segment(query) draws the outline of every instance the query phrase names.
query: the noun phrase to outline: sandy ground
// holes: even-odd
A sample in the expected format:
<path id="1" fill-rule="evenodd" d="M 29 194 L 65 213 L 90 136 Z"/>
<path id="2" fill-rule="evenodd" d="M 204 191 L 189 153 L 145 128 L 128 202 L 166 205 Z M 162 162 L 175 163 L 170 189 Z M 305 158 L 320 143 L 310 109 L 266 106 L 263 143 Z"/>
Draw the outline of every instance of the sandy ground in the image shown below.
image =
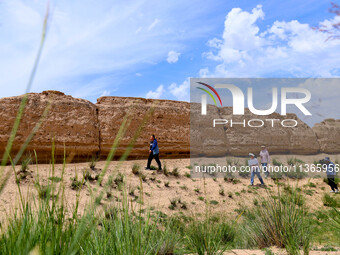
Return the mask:
<path id="1" fill-rule="evenodd" d="M 254 206 L 254 201 L 262 196 L 278 192 L 278 185 L 270 178 L 264 179 L 266 187 L 259 187 L 259 180 L 255 179 L 255 186 L 249 186 L 250 179 L 241 179 L 236 183 L 226 181 L 222 178 L 198 178 L 194 179 L 189 177 L 190 171 L 190 159 L 167 159 L 162 161 L 163 167 L 166 163 L 166 168 L 170 172 L 177 168 L 180 176 L 166 175 L 160 172 L 143 170 L 147 160 L 137 160 L 121 162 L 112 161 L 104 178 L 104 185 L 108 180 L 110 175 L 114 181 L 120 173 L 124 176 L 126 195 L 134 209 L 149 209 L 153 211 L 162 211 L 168 215 L 182 213 L 188 215 L 203 215 L 208 211 L 218 214 L 222 214 L 232 219 L 238 217 L 241 207 L 249 207 Z M 21 198 L 19 195 L 18 188 L 13 170 L 9 167 L 5 168 L 12 173 L 4 189 L 0 195 L 0 213 L 1 221 L 5 220 L 10 214 L 20 206 L 20 199 L 34 201 L 38 196 L 35 184 L 38 180 L 41 185 L 49 183 L 53 171 L 51 165 L 44 164 L 34 165 L 29 165 L 28 176 L 20 181 Z M 63 181 L 55 183 L 55 191 L 63 186 L 65 191 L 65 201 L 69 210 L 73 210 L 78 196 L 79 200 L 79 215 L 85 210 L 93 198 L 91 192 L 95 193 L 103 190 L 96 181 L 89 181 L 78 191 L 71 188 L 72 178 L 77 176 L 80 181 L 83 177 L 83 172 L 87 170 L 94 176 L 104 170 L 105 160 L 96 163 L 96 170 L 91 170 L 88 163 L 82 163 L 66 164 Z M 299 186 L 305 194 L 307 207 L 312 211 L 324 208 L 321 197 L 330 191 L 329 186 L 323 182 L 323 174 L 320 178 L 309 178 L 298 180 L 286 179 L 279 181 L 288 185 Z M 123 191 L 113 184 L 105 192 L 100 208 L 108 207 L 113 204 L 120 203 Z M 307 156 L 294 156 L 310 164 L 326 156 L 325 154 Z M 259 250 L 232 250 L 225 254 L 263 254 L 266 252 Z M 288 158 L 295 155 L 275 155 L 271 157 L 286 164 Z M 57 164 L 54 169 L 54 176 L 61 177 L 63 165 Z M 140 166 L 140 175 L 132 174 L 132 167 L 135 163 Z M 181 200 L 174 209 L 169 208 L 171 200 Z M 339 252 L 323 252 L 313 251 L 309 254 L 340 254 Z M 244 162 L 245 158 L 228 157 L 229 160 Z M 330 157 L 334 161 L 340 159 L 340 155 L 334 155 Z M 309 187 L 305 185 L 309 182 L 313 182 L 317 187 Z M 284 251 L 277 250 L 274 254 L 285 254 Z M 15 172 L 19 172 L 21 167 L 17 166 Z M 331 194 L 331 196 L 340 196 L 340 194 Z"/>
<path id="2" fill-rule="evenodd" d="M 194 179 L 187 177 L 189 172 L 190 159 L 168 159 L 161 162 L 166 164 L 166 169 L 171 172 L 178 167 L 179 177 L 171 175 L 167 176 L 156 171 L 145 171 L 146 160 L 135 160 L 122 162 L 112 161 L 104 178 L 104 184 L 110 175 L 114 178 L 120 173 L 125 176 L 125 185 L 129 200 L 140 205 L 143 201 L 143 208 L 150 208 L 154 210 L 159 210 L 167 214 L 182 212 L 186 214 L 203 213 L 207 210 L 206 199 L 210 202 L 214 200 L 208 209 L 215 213 L 222 213 L 231 217 L 237 217 L 235 210 L 242 206 L 253 206 L 254 200 L 260 197 L 277 192 L 278 187 L 271 178 L 265 179 L 266 188 L 258 186 L 259 180 L 255 178 L 255 187 L 249 187 L 249 179 L 240 179 L 239 183 L 226 182 L 223 178 L 198 178 Z M 93 177 L 104 168 L 105 162 L 101 161 L 96 164 L 96 171 L 90 170 L 89 163 L 83 163 L 67 164 L 64 171 L 64 182 L 66 202 L 70 209 L 74 207 L 78 192 L 71 188 L 71 178 L 78 176 L 78 180 L 82 179 L 83 171 L 88 170 Z M 297 180 L 285 179 L 281 181 L 287 184 L 300 187 L 304 190 L 313 190 L 313 195 L 306 194 L 306 204 L 312 211 L 323 207 L 322 196 L 331 189 L 324 183 L 322 178 Z M 46 184 L 52 174 L 52 165 L 41 164 L 37 165 L 30 165 L 28 176 L 20 182 L 20 188 L 24 199 L 36 197 L 37 193 L 34 183 L 39 179 L 39 183 Z M 7 170 L 12 172 L 7 184 L 0 196 L 0 218 L 6 217 L 7 213 L 19 206 L 20 197 L 13 172 L 8 166 Z M 86 182 L 89 186 L 83 185 L 79 193 L 79 206 L 80 212 L 85 209 L 91 199 L 90 190 L 96 188 L 100 191 L 103 187 L 97 187 L 97 181 Z M 108 192 L 111 197 L 107 197 L 106 192 L 103 201 L 103 205 L 108 205 L 115 201 L 120 200 L 122 192 L 115 188 L 109 188 Z M 325 156 L 321 154 L 310 156 L 295 156 L 305 162 L 310 163 Z M 175 210 L 169 209 L 170 201 L 178 198 L 187 207 L 183 209 L 179 203 Z M 284 164 L 291 155 L 277 155 L 271 157 L 277 159 Z M 134 164 L 139 164 L 141 171 L 140 175 L 133 174 L 131 170 Z M 63 165 L 57 164 L 55 168 L 55 176 L 61 177 Z M 315 188 L 303 186 L 309 182 L 316 184 Z M 228 159 L 245 162 L 243 158 L 232 158 Z M 331 157 L 335 161 L 340 155 L 335 155 Z M 55 184 L 58 191 L 61 182 Z M 20 171 L 20 166 L 16 166 L 16 171 Z M 145 176 L 144 181 L 141 180 L 140 176 Z"/>

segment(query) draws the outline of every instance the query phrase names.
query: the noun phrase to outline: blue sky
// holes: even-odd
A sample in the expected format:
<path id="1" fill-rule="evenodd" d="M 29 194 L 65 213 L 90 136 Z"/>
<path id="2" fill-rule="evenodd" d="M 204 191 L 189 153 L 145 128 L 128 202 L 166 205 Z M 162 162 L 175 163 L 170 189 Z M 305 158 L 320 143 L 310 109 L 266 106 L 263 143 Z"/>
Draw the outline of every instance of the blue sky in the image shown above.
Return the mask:
<path id="1" fill-rule="evenodd" d="M 50 2 L 51 13 L 47 37 L 38 71 L 32 89 L 33 93 L 49 89 L 58 90 L 76 97 L 85 98 L 93 102 L 102 95 L 156 98 L 179 100 L 189 100 L 189 77 L 338 77 L 340 73 L 340 41 L 326 41 L 328 36 L 311 28 L 320 24 L 328 26 L 333 21 L 340 21 L 327 11 L 331 3 L 327 1 L 198 1 L 157 1 L 153 0 L 119 1 L 73 1 L 59 0 Z M 47 1 L 1 0 L 0 5 L 0 97 L 13 96 L 23 94 L 39 43 Z"/>

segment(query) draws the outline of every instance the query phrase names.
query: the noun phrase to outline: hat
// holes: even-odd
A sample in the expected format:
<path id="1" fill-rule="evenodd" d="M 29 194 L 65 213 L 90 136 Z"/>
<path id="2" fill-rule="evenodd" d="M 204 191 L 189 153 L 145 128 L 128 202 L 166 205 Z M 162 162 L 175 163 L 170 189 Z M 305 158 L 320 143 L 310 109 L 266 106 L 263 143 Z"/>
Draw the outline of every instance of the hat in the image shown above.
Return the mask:
<path id="1" fill-rule="evenodd" d="M 266 146 L 265 145 L 261 145 L 261 148 L 265 148 Z"/>
<path id="2" fill-rule="evenodd" d="M 326 161 L 330 161 L 330 158 L 329 157 L 325 157 L 324 160 Z"/>
<path id="3" fill-rule="evenodd" d="M 247 155 L 255 157 L 255 154 L 251 153 L 250 153 Z"/>

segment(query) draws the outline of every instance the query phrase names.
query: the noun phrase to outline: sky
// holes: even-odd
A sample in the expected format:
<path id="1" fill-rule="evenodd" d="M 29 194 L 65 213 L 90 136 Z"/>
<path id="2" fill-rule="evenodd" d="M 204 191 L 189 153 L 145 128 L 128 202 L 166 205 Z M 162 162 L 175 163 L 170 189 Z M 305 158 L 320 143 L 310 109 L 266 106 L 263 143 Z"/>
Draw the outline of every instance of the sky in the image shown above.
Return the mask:
<path id="1" fill-rule="evenodd" d="M 51 0 L 49 6 L 50 12 L 47 35 L 39 65 L 31 91 L 57 90 L 73 96 L 87 99 L 95 103 L 99 96 L 121 96 L 154 98 L 189 101 L 189 77 L 234 77 L 247 78 L 251 77 L 268 78 L 327 78 L 340 76 L 340 40 L 327 40 L 329 35 L 312 28 L 320 25 L 329 26 L 333 22 L 340 22 L 340 18 L 329 12 L 330 2 L 317 0 L 289 0 L 285 1 L 271 0 L 256 1 L 232 0 L 213 0 L 209 1 L 197 0 L 183 1 L 143 0 L 127 1 L 104 0 L 100 1 L 78 0 L 73 1 L 59 0 Z M 47 1 L 37 0 L 0 0 L 0 97 L 15 96 L 24 93 L 40 42 Z"/>

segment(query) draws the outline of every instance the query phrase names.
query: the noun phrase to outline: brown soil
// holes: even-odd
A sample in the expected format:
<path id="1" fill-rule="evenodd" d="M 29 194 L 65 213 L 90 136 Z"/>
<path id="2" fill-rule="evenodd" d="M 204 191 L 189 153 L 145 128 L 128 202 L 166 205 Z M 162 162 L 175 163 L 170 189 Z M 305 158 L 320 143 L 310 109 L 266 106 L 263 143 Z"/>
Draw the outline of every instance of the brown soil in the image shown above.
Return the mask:
<path id="1" fill-rule="evenodd" d="M 271 178 L 264 179 L 267 188 L 259 187 L 259 180 L 255 178 L 255 187 L 249 187 L 249 179 L 240 179 L 239 183 L 226 182 L 223 178 L 192 179 L 186 176 L 191 171 L 186 167 L 190 165 L 190 159 L 168 159 L 161 161 L 171 173 L 174 168 L 178 168 L 179 176 L 165 175 L 156 171 L 145 171 L 146 160 L 124 161 L 120 165 L 119 161 L 112 161 L 104 180 L 104 185 L 111 174 L 115 178 L 119 172 L 125 176 L 125 185 L 127 193 L 133 189 L 135 195 L 127 194 L 128 199 L 141 206 L 136 202 L 143 200 L 143 208 L 149 208 L 171 214 L 182 212 L 186 214 L 203 214 L 207 208 L 207 200 L 209 204 L 208 209 L 213 213 L 222 213 L 234 219 L 238 214 L 235 210 L 243 206 L 253 206 L 254 200 L 266 195 L 276 193 L 279 188 Z M 288 185 L 299 186 L 303 191 L 312 189 L 313 195 L 305 194 L 307 206 L 313 211 L 324 207 L 322 201 L 322 196 L 330 190 L 328 185 L 320 178 L 312 179 L 308 178 L 300 180 L 285 179 L 280 181 Z M 97 163 L 96 170 L 90 170 L 89 163 L 76 163 L 66 165 L 64 174 L 65 200 L 70 209 L 74 207 L 78 192 L 71 188 L 71 179 L 77 175 L 80 181 L 83 176 L 83 171 L 88 170 L 93 177 L 104 168 L 105 160 Z M 31 197 L 37 197 L 37 190 L 34 184 L 38 177 L 41 184 L 46 184 L 52 174 L 51 165 L 41 164 L 37 165 L 30 165 L 28 176 L 20 181 L 20 188 L 24 199 Z M 14 174 L 10 167 L 5 168 L 12 173 L 5 188 L 0 195 L 0 215 L 2 219 L 12 210 L 20 206 L 20 198 Z M 79 213 L 84 210 L 91 199 L 89 186 L 93 189 L 98 185 L 97 181 L 91 181 L 81 187 L 79 194 Z M 121 198 L 122 192 L 115 188 L 111 188 L 107 191 L 111 197 L 104 196 L 102 205 L 109 205 Z M 325 156 L 320 154 L 311 156 L 295 156 L 305 162 L 310 163 Z M 172 199 L 179 199 L 186 204 L 187 209 L 182 209 L 180 204 L 173 210 L 168 208 Z M 62 165 L 58 163 L 55 167 L 55 176 L 61 177 Z M 136 175 L 131 172 L 133 164 L 140 165 L 140 174 Z M 290 155 L 271 156 L 285 163 Z M 309 182 L 313 182 L 317 187 L 310 187 L 304 186 Z M 140 180 L 142 175 L 146 176 L 145 181 Z M 331 156 L 335 161 L 340 156 Z M 143 194 L 139 191 L 142 183 Z M 20 166 L 16 166 L 16 171 L 20 171 Z M 60 186 L 60 181 L 56 185 L 57 190 Z M 99 192 L 104 188 L 98 187 Z"/>

